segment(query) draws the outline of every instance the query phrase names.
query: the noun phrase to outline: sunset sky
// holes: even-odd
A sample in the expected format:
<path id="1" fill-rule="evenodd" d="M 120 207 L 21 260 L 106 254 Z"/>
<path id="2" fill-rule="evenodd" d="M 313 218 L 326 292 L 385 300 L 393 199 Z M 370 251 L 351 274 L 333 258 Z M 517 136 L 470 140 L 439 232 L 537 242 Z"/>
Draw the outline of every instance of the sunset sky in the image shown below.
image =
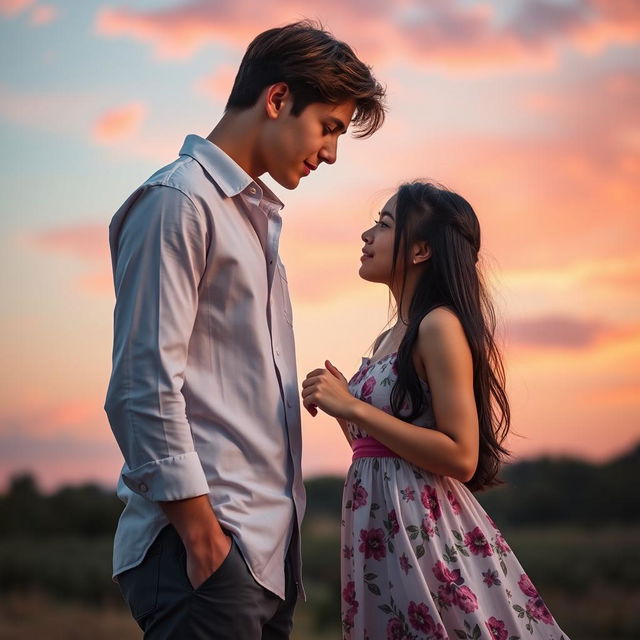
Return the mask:
<path id="1" fill-rule="evenodd" d="M 305 17 L 318 18 L 339 38 L 348 41 L 388 88 L 388 119 L 383 129 L 368 141 L 342 137 L 336 165 L 322 167 L 292 193 L 266 179 L 285 204 L 281 254 L 289 275 L 298 348 L 299 378 L 329 358 L 349 377 L 387 320 L 387 290 L 358 279 L 361 234 L 400 181 L 430 177 L 465 195 L 479 215 L 483 234 L 483 265 L 496 300 L 507 364 L 514 433 L 507 442 L 517 459 L 545 454 L 577 456 L 600 462 L 640 442 L 640 3 L 636 0 L 421 0 L 325 0 L 321 2 L 238 0 L 134 0 L 128 2 L 0 0 L 0 244 L 0 356 L 3 366 L 0 394 L 0 490 L 16 471 L 33 470 L 44 488 L 91 479 L 114 486 L 122 462 L 102 407 L 110 370 L 113 296 L 107 237 L 109 219 L 129 194 L 155 170 L 173 160 L 189 132 L 206 136 L 217 122 L 245 47 L 259 31 Z M 351 454 L 337 424 L 329 418 L 303 418 L 305 474 L 343 473 Z"/>

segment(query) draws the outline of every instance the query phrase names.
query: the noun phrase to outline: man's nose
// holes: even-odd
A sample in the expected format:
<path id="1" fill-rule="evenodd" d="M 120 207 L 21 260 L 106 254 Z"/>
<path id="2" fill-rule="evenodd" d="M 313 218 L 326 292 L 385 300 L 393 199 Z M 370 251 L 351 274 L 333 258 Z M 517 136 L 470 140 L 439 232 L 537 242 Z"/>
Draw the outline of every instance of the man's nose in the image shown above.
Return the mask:
<path id="1" fill-rule="evenodd" d="M 319 154 L 319 158 L 328 164 L 334 164 L 337 158 L 337 140 L 333 140 L 323 146 Z"/>

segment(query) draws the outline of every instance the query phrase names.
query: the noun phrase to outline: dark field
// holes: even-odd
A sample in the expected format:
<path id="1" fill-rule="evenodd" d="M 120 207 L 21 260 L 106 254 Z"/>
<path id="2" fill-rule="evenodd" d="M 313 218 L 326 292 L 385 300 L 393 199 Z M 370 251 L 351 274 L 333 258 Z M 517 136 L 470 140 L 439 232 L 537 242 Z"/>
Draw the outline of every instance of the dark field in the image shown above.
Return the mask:
<path id="1" fill-rule="evenodd" d="M 633 491 L 640 462 L 640 445 L 622 456 L 601 465 L 568 459 L 542 459 L 512 464 L 504 470 L 505 486 L 478 495 L 478 499 L 499 526 L 552 613 L 571 640 L 640 640 L 640 503 Z M 8 492 L 0 498 L 0 640 L 122 639 L 142 637 L 110 577 L 113 534 L 122 506 L 112 491 L 92 485 L 65 487 L 53 494 L 42 494 L 33 475 L 15 477 Z M 308 504 L 303 529 L 304 577 L 308 600 L 297 607 L 293 640 L 340 640 L 340 589 L 339 567 L 342 478 L 324 477 L 306 481 Z"/>
<path id="2" fill-rule="evenodd" d="M 111 539 L 106 537 L 93 539 L 66 537 L 46 540 L 22 538 L 2 539 L 0 550 L 0 640 L 65 639 L 91 640 L 140 638 L 141 634 L 121 602 L 117 587 L 110 581 Z M 572 640 L 637 640 L 640 636 L 640 527 L 608 527 L 600 528 L 535 527 L 505 530 L 505 536 L 536 585 L 556 618 Z M 338 527 L 333 519 L 319 517 L 306 522 L 305 530 L 305 576 L 309 601 L 298 606 L 293 636 L 295 640 L 326 640 L 339 637 L 339 600 Z"/>

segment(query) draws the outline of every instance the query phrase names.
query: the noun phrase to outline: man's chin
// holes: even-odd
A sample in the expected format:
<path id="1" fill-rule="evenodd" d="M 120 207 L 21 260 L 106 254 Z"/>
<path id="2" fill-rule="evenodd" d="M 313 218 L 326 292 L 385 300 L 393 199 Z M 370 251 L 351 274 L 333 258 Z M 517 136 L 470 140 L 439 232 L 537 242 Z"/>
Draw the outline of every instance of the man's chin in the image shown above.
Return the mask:
<path id="1" fill-rule="evenodd" d="M 300 182 L 301 178 L 300 176 L 290 176 L 292 175 L 284 176 L 276 176 L 270 173 L 271 177 L 280 185 L 285 188 L 289 190 L 293 190 L 297 188 Z"/>

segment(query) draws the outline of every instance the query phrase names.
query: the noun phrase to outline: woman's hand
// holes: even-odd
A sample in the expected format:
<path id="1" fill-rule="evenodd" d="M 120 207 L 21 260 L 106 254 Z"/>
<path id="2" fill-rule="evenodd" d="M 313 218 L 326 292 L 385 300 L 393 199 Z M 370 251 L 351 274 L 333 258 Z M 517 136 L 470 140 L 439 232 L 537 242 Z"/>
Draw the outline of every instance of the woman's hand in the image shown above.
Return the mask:
<path id="1" fill-rule="evenodd" d="M 317 407 L 332 417 L 340 419 L 346 419 L 350 413 L 350 409 L 357 400 L 352 396 L 348 389 L 348 382 L 342 374 L 328 359 L 325 363 L 326 369 L 316 369 L 308 374 L 302 385 L 302 393 L 303 405 L 313 416 L 317 415 Z"/>

